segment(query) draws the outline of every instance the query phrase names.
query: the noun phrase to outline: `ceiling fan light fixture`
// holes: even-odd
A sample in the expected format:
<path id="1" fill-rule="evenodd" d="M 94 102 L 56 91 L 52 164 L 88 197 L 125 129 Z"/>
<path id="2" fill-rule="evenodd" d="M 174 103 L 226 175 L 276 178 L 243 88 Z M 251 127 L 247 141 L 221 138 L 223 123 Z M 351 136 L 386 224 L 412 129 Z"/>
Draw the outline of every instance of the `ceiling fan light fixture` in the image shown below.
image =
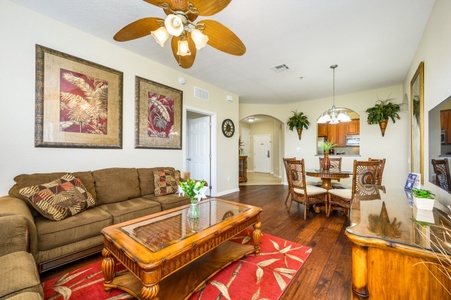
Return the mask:
<path id="1" fill-rule="evenodd" d="M 151 31 L 151 34 L 154 38 L 157 43 L 162 47 L 164 46 L 164 44 L 169 37 L 169 34 L 165 27 L 161 27 L 154 31 Z"/>
<path id="2" fill-rule="evenodd" d="M 166 18 L 164 22 L 167 32 L 172 35 L 178 37 L 184 30 L 184 22 L 181 15 L 169 14 Z"/>
<path id="3" fill-rule="evenodd" d="M 207 43 L 209 39 L 208 36 L 204 35 L 199 29 L 195 28 L 191 30 L 191 37 L 193 40 L 196 46 L 197 50 L 199 50 L 206 46 Z"/>
<path id="4" fill-rule="evenodd" d="M 191 54 L 188 43 L 186 40 L 179 40 L 178 43 L 178 48 L 177 55 L 182 56 L 186 56 L 191 55 Z"/>

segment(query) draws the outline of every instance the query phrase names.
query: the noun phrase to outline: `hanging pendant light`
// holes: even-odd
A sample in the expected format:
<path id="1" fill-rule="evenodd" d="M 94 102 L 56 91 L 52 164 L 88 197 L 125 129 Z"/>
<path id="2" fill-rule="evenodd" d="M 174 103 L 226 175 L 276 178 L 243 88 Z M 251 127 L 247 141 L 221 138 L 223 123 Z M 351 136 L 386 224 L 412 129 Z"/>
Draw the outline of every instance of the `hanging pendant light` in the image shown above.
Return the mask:
<path id="1" fill-rule="evenodd" d="M 351 120 L 349 116 L 346 111 L 345 111 L 341 108 L 336 108 L 335 103 L 335 69 L 339 66 L 335 64 L 329 67 L 334 70 L 333 71 L 333 104 L 332 108 L 324 112 L 317 121 L 317 123 L 324 124 L 322 123 L 337 124 L 341 122 L 350 122 Z"/>

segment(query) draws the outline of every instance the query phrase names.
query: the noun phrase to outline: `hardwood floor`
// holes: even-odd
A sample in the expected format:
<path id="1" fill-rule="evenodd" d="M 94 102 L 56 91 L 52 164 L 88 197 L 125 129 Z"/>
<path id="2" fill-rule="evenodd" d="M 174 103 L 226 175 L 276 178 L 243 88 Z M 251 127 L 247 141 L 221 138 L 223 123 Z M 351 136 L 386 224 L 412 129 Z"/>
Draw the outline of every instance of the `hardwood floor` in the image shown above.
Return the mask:
<path id="1" fill-rule="evenodd" d="M 287 193 L 287 187 L 282 185 L 268 185 L 266 186 L 240 186 L 240 192 L 229 194 L 220 198 L 258 206 L 263 209 L 261 216 L 262 228 L 263 233 L 267 233 L 305 245 L 313 248 L 312 253 L 285 292 L 281 299 L 350 299 L 351 283 L 351 244 L 344 233 L 349 221 L 347 217 L 333 212 L 330 217 L 326 219 L 324 210 L 317 214 L 310 208 L 307 220 L 303 220 L 303 206 L 294 202 L 288 213 L 284 204 Z M 78 262 L 41 274 L 42 281 L 52 278 L 95 261 L 101 258 L 100 254 Z"/>

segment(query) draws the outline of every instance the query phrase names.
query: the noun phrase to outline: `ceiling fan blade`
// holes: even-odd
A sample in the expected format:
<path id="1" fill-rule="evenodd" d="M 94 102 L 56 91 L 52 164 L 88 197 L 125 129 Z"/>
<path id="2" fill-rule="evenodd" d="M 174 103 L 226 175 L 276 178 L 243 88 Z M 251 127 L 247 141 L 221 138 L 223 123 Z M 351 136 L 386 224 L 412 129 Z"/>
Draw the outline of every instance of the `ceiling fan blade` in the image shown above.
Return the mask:
<path id="1" fill-rule="evenodd" d="M 159 20 L 164 22 L 164 19 L 158 18 L 149 17 L 147 18 L 140 19 L 131 23 L 127 25 L 117 32 L 114 36 L 114 40 L 122 42 L 131 40 L 143 37 L 151 34 L 151 31 L 158 29 L 160 26 L 157 21 Z"/>
<path id="2" fill-rule="evenodd" d="M 240 56 L 246 52 L 246 48 L 242 41 L 229 29 L 225 26 L 218 22 L 213 20 L 202 20 L 196 24 L 204 24 L 205 26 L 203 34 L 207 35 L 209 39 L 207 43 L 211 46 L 219 50 L 229 54 Z"/>
<path id="3" fill-rule="evenodd" d="M 201 0 L 188 0 L 198 9 L 200 17 L 201 16 L 210 16 L 215 14 L 219 12 L 229 5 L 230 1 L 232 0 L 207 0 L 209 1 Z"/>
<path id="4" fill-rule="evenodd" d="M 171 40 L 171 46 L 174 57 L 177 62 L 182 68 L 186 69 L 190 68 L 193 64 L 195 60 L 197 52 L 197 50 L 194 43 L 189 35 L 188 35 L 187 39 L 191 55 L 185 56 L 181 56 L 177 55 L 179 37 L 173 36 Z"/>

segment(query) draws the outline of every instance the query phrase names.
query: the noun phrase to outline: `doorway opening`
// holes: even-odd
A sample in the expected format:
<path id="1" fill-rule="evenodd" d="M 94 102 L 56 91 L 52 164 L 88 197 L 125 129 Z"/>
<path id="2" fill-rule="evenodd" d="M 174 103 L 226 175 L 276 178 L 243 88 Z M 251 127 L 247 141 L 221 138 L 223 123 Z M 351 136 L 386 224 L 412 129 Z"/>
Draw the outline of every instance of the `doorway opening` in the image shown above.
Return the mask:
<path id="1" fill-rule="evenodd" d="M 282 158 L 283 154 L 284 137 L 283 130 L 283 124 L 280 120 L 268 115 L 252 115 L 244 118 L 239 122 L 240 144 L 240 156 L 245 156 L 247 159 L 247 182 L 240 182 L 240 185 L 257 185 L 282 184 L 282 179 L 284 170 Z"/>
<path id="2" fill-rule="evenodd" d="M 184 170 L 190 173 L 190 178 L 198 180 L 202 179 L 208 182 L 209 188 L 206 194 L 208 197 L 215 193 L 215 177 L 211 175 L 215 173 L 216 165 L 214 161 L 215 157 L 213 154 L 215 150 L 212 145 L 216 145 L 215 141 L 216 137 L 212 128 L 212 124 L 214 124 L 216 116 L 212 113 L 190 109 L 186 109 L 186 122 L 185 126 L 186 130 L 186 138 L 184 155 L 185 159 L 185 163 Z"/>

